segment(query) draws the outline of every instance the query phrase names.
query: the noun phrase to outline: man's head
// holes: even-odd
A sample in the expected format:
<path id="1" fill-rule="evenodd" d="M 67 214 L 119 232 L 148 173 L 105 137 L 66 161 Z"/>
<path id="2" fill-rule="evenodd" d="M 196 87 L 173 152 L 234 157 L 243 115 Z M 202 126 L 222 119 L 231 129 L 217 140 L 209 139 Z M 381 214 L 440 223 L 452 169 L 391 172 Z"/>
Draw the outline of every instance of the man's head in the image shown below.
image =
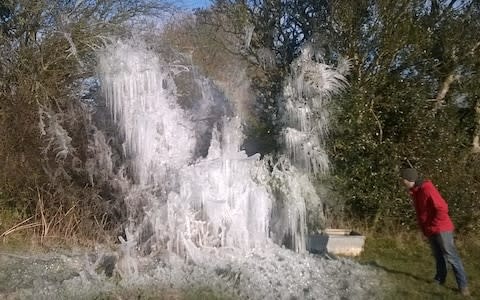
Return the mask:
<path id="1" fill-rule="evenodd" d="M 403 180 L 403 184 L 408 188 L 412 188 L 415 184 L 415 181 L 417 181 L 419 177 L 418 174 L 417 170 L 413 168 L 406 168 L 400 170 L 400 176 Z"/>

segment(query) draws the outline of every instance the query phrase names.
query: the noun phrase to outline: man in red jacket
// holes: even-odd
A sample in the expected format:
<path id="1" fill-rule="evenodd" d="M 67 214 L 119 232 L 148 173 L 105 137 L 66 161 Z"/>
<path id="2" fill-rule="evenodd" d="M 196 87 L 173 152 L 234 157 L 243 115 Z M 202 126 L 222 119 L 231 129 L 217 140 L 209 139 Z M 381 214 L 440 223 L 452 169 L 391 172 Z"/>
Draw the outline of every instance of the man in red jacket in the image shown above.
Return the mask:
<path id="1" fill-rule="evenodd" d="M 436 274 L 434 278 L 435 282 L 442 285 L 445 283 L 447 272 L 447 262 L 450 264 L 454 272 L 458 288 L 462 295 L 466 296 L 470 295 L 467 284 L 466 274 L 461 260 L 454 245 L 453 234 L 454 226 L 448 214 L 448 205 L 431 181 L 421 179 L 416 170 L 412 168 L 400 170 L 400 172 L 403 182 L 412 198 L 416 213 L 418 224 L 424 235 L 428 238 L 436 264 Z"/>

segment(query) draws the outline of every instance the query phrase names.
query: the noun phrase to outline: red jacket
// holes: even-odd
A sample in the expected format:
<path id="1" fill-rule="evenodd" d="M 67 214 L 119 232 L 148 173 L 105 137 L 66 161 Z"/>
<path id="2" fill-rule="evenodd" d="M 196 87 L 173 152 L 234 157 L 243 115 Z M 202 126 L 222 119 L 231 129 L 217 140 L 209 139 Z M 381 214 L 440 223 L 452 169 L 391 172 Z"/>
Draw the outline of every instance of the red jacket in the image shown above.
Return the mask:
<path id="1" fill-rule="evenodd" d="M 448 214 L 448 205 L 431 181 L 427 180 L 413 187 L 409 191 L 414 201 L 414 205 L 416 212 L 418 223 L 424 235 L 428 237 L 441 232 L 452 231 L 454 230 L 454 226 Z"/>

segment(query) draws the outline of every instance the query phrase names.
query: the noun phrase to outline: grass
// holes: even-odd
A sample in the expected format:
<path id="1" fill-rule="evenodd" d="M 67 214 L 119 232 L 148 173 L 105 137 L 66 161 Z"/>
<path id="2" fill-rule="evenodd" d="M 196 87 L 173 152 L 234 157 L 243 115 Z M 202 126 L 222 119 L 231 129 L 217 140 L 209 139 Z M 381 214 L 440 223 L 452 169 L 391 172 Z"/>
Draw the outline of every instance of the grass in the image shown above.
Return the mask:
<path id="1" fill-rule="evenodd" d="M 445 286 L 438 286 L 433 283 L 433 278 L 435 271 L 434 261 L 427 243 L 419 235 L 408 235 L 392 236 L 381 236 L 377 235 L 367 236 L 364 251 L 357 259 L 360 263 L 374 266 L 379 269 L 385 271 L 385 284 L 382 288 L 386 299 L 466 299 L 458 293 L 453 272 L 450 267 Z M 469 281 L 469 286 L 472 296 L 468 299 L 480 299 L 480 238 L 473 236 L 456 237 L 456 245 L 465 267 Z"/>
<path id="2" fill-rule="evenodd" d="M 466 299 L 458 293 L 452 270 L 450 268 L 445 286 L 436 286 L 432 279 L 435 271 L 433 258 L 428 245 L 418 234 L 410 234 L 399 231 L 392 234 L 384 234 L 372 233 L 367 235 L 363 253 L 355 259 L 359 263 L 372 266 L 380 270 L 384 275 L 382 287 L 382 299 Z M 100 295 L 94 299 L 206 299 L 229 299 L 224 295 L 219 294 L 207 288 L 203 289 L 181 290 L 160 290 L 147 288 L 143 290 L 130 290 L 114 291 Z M 470 290 L 472 294 L 469 299 L 480 299 L 480 238 L 472 234 L 468 236 L 459 236 L 455 238 L 458 251 L 465 267 L 469 281 Z M 37 240 L 29 236 L 30 230 L 22 230 L 0 239 L 0 251 L 13 251 L 24 248 L 27 243 Z M 0 229 L 10 222 L 7 218 L 2 218 L 3 224 L 0 224 Z"/>

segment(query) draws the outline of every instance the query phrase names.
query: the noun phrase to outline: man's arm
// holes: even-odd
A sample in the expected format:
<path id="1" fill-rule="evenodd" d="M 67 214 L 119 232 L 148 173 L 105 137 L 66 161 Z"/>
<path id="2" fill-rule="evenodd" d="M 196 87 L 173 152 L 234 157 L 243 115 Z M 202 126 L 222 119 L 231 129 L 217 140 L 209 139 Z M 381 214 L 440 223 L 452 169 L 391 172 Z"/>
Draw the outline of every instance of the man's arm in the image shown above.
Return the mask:
<path id="1" fill-rule="evenodd" d="M 448 218 L 448 206 L 446 202 L 441 195 L 437 189 L 432 185 L 427 191 L 427 205 L 428 217 L 425 224 L 426 231 L 433 233 L 433 228 L 444 222 L 445 219 Z"/>

